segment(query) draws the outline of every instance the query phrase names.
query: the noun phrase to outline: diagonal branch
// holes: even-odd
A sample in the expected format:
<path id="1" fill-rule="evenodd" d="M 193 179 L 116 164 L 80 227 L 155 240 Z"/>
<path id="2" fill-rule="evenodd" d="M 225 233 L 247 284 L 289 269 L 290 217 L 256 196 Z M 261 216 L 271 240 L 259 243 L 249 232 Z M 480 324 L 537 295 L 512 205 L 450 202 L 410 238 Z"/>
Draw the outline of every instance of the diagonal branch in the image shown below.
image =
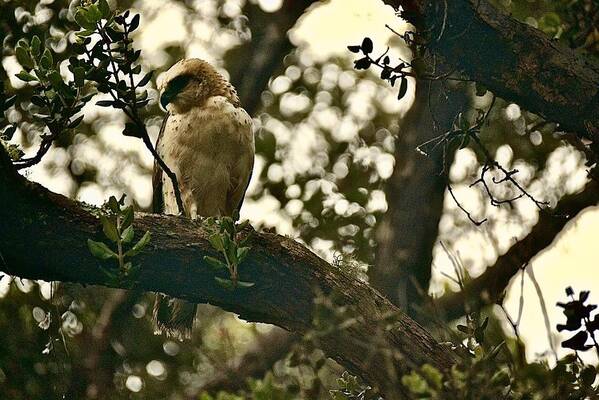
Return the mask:
<path id="1" fill-rule="evenodd" d="M 500 11 L 487 0 L 453 0 L 444 2 L 432 0 L 384 0 L 385 3 L 394 7 L 404 6 L 407 11 L 404 16 L 417 27 L 419 32 L 428 32 L 426 39 L 427 50 L 444 61 L 448 70 L 461 70 L 472 80 L 482 84 L 499 96 L 520 105 L 528 110 L 560 124 L 562 130 L 576 132 L 579 136 L 593 139 L 598 143 L 599 133 L 599 66 L 573 50 L 556 42 L 537 29 L 516 20 Z"/>
<path id="2" fill-rule="evenodd" d="M 439 299 L 435 300 L 435 305 L 450 319 L 457 318 L 465 314 L 466 306 L 473 310 L 488 304 L 493 304 L 501 298 L 512 277 L 523 267 L 527 265 L 535 256 L 552 244 L 566 225 L 588 207 L 595 206 L 599 201 L 599 182 L 591 180 L 582 192 L 564 197 L 558 204 L 553 215 L 542 212 L 537 223 L 526 237 L 515 244 L 503 255 L 499 257 L 494 266 L 490 267 L 480 276 L 468 283 L 463 291 L 454 293 L 448 293 Z"/>
<path id="3" fill-rule="evenodd" d="M 134 289 L 160 292 L 194 302 L 213 304 L 236 313 L 245 320 L 270 323 L 301 334 L 313 330 L 314 299 L 319 293 L 334 294 L 337 301 L 352 308 L 358 317 L 343 329 L 321 338 L 320 345 L 327 354 L 380 389 L 388 399 L 404 399 L 406 395 L 394 376 L 389 376 L 389 361 L 400 374 L 427 362 L 441 370 L 448 370 L 454 363 L 454 355 L 444 346 L 437 343 L 431 335 L 368 285 L 335 268 L 292 239 L 269 233 L 256 234 L 250 240 L 251 251 L 241 269 L 242 278 L 256 283 L 252 288 L 227 291 L 215 283 L 213 271 L 204 260 L 205 255 L 219 257 L 210 244 L 200 221 L 192 221 L 182 217 L 137 213 L 134 224 L 138 232 L 152 231 L 152 242 L 133 260 L 142 267 Z M 0 147 L 0 251 L 5 262 L 0 268 L 6 273 L 30 279 L 110 286 L 110 279 L 102 270 L 98 261 L 89 254 L 86 244 L 88 238 L 101 239 L 101 225 L 94 214 L 97 210 L 51 192 L 17 174 L 4 150 Z M 389 329 L 377 329 L 391 317 L 395 318 Z"/>

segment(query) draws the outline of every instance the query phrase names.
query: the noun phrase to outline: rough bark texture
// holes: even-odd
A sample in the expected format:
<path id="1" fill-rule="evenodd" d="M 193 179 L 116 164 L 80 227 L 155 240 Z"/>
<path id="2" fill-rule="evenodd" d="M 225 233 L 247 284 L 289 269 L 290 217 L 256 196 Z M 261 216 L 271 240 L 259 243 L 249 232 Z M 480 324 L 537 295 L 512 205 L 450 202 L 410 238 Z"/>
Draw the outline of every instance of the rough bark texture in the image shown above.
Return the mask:
<path id="1" fill-rule="evenodd" d="M 473 280 L 466 286 L 464 291 L 448 294 L 435 301 L 436 306 L 449 318 L 457 318 L 464 315 L 466 304 L 472 310 L 488 304 L 492 304 L 501 298 L 512 277 L 517 274 L 520 269 L 528 264 L 532 258 L 548 247 L 554 242 L 568 222 L 572 221 L 581 212 L 588 207 L 595 206 L 599 201 L 599 183 L 593 180 L 589 182 L 582 192 L 564 197 L 558 204 L 553 215 L 542 213 L 537 223 L 526 237 L 515 244 L 503 255 L 499 257 L 494 266 L 490 267 L 480 276 Z"/>
<path id="2" fill-rule="evenodd" d="M 202 260 L 205 255 L 219 257 L 210 245 L 200 222 L 179 217 L 138 213 L 134 223 L 137 232 L 152 231 L 152 243 L 134 260 L 142 267 L 134 289 L 160 292 L 197 303 L 210 303 L 236 313 L 245 320 L 270 323 L 298 333 L 306 333 L 313 328 L 314 297 L 319 293 L 335 294 L 337 301 L 352 308 L 358 317 L 353 325 L 319 338 L 320 345 L 327 354 L 381 389 L 389 399 L 405 397 L 395 375 L 389 376 L 390 364 L 400 373 L 427 362 L 444 371 L 454 363 L 452 353 L 433 339 L 426 331 L 368 285 L 335 268 L 292 239 L 269 233 L 256 234 L 249 242 L 252 248 L 240 271 L 242 280 L 255 282 L 255 287 L 228 292 L 215 283 L 213 270 Z M 13 170 L 4 149 L 0 149 L 0 252 L 3 260 L 0 269 L 6 273 L 26 278 L 80 283 L 86 285 L 109 285 L 109 280 L 101 268 L 102 264 L 91 256 L 85 242 L 88 238 L 102 240 L 100 223 L 94 215 L 95 210 L 48 191 L 39 185 L 28 181 Z M 380 331 L 381 321 L 397 315 L 397 321 L 391 329 Z M 389 350 L 396 351 L 399 357 L 388 358 Z M 113 267 L 109 262 L 104 268 Z"/>
<path id="3" fill-rule="evenodd" d="M 440 84 L 423 82 L 417 85 L 414 104 L 403 120 L 396 144 L 394 173 L 387 184 L 386 192 L 389 208 L 377 233 L 378 252 L 376 265 L 369 270 L 370 283 L 411 316 L 416 316 L 414 307 L 421 303 L 427 292 L 431 274 L 432 253 L 438 234 L 438 224 L 443 212 L 443 206 L 446 184 L 443 169 L 443 151 L 434 151 L 427 157 L 415 150 L 417 146 L 450 129 L 454 118 L 466 105 L 466 95 L 460 91 L 444 91 Z"/>
<path id="4" fill-rule="evenodd" d="M 561 129 L 594 139 L 599 138 L 599 66 L 586 59 L 575 51 L 552 40 L 542 32 L 526 24 L 519 22 L 495 8 L 488 0 L 383 0 L 393 7 L 406 6 L 409 11 L 405 16 L 422 32 L 429 32 L 428 50 L 442 59 L 449 68 L 464 72 L 469 78 L 484 85 L 500 97 L 518 104 L 526 109 L 561 125 Z"/>

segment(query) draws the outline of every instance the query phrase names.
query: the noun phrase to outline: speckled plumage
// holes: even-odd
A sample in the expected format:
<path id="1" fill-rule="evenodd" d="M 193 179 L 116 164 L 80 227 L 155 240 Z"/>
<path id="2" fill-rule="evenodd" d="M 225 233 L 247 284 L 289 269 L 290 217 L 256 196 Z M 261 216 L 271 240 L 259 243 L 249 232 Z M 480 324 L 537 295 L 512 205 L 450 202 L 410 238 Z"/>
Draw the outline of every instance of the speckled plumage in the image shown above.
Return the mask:
<path id="1" fill-rule="evenodd" d="M 176 174 L 186 214 L 190 218 L 213 216 L 232 216 L 235 210 L 239 210 L 252 173 L 254 158 L 254 141 L 251 118 L 241 106 L 234 88 L 209 63 L 196 59 L 187 59 L 177 63 L 165 73 L 159 87 L 162 97 L 168 92 L 168 109 L 157 143 L 158 152 L 168 167 Z M 195 309 L 194 305 L 158 295 L 154 311 L 157 332 L 165 332 L 171 336 L 182 338 L 190 335 Z M 172 182 L 155 164 L 154 187 L 154 211 L 177 215 L 178 210 Z M 180 81 L 187 82 L 174 96 L 171 92 L 176 78 Z"/>

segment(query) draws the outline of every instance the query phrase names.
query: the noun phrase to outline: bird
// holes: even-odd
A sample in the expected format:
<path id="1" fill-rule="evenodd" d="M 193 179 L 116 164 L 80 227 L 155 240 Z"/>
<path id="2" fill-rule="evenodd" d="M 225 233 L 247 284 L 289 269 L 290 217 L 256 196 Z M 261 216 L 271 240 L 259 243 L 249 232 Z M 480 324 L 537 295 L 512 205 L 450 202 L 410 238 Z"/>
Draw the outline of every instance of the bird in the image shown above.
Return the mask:
<path id="1" fill-rule="evenodd" d="M 160 95 L 160 103 L 166 112 L 156 143 L 156 150 L 166 165 L 176 176 L 186 217 L 193 219 L 204 217 L 238 216 L 253 170 L 255 149 L 252 119 L 242 107 L 234 86 L 208 62 L 193 58 L 178 61 L 160 77 L 158 87 Z M 169 337 L 182 340 L 190 338 L 196 313 L 197 305 L 157 293 L 152 316 L 156 334 L 164 333 Z M 174 188 L 171 180 L 155 159 L 153 179 L 153 211 L 157 213 L 179 214 Z"/>

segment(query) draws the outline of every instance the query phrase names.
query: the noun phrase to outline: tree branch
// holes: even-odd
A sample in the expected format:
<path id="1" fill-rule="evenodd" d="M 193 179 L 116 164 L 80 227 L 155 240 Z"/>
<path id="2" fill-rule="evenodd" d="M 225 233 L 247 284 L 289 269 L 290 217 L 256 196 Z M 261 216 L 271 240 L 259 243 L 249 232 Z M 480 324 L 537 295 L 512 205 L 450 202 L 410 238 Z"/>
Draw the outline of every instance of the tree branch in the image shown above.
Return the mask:
<path id="1" fill-rule="evenodd" d="M 454 0 L 445 2 L 426 0 L 383 0 L 393 7 L 406 6 L 409 12 L 404 15 L 411 23 L 415 24 L 419 32 L 428 32 L 426 46 L 429 51 L 442 59 L 453 69 L 461 70 L 471 79 L 482 84 L 499 96 L 561 125 L 560 129 L 575 132 L 580 136 L 599 142 L 599 66 L 567 47 L 549 38 L 542 32 L 526 24 L 519 22 L 495 8 L 488 0 Z"/>
<path id="2" fill-rule="evenodd" d="M 480 276 L 468 283 L 463 291 L 447 294 L 435 301 L 435 305 L 449 319 L 458 318 L 466 312 L 466 306 L 473 310 L 489 304 L 493 304 L 501 298 L 512 277 L 534 257 L 553 243 L 565 226 L 585 209 L 596 205 L 599 201 L 599 185 L 596 180 L 591 180 L 582 192 L 564 197 L 558 204 L 553 215 L 542 212 L 537 223 L 526 237 L 515 244 L 503 255 L 499 257 L 494 266 L 490 267 Z"/>
<path id="3" fill-rule="evenodd" d="M 319 293 L 334 295 L 339 302 L 352 308 L 358 316 L 352 324 L 319 338 L 320 345 L 327 354 L 381 390 L 388 399 L 407 398 L 395 375 L 389 376 L 389 361 L 399 375 L 426 362 L 441 370 L 447 370 L 454 362 L 454 355 L 444 346 L 437 343 L 432 336 L 368 285 L 335 268 L 292 239 L 269 233 L 256 234 L 250 240 L 251 252 L 240 271 L 243 280 L 255 282 L 255 287 L 230 291 L 224 289 L 215 282 L 213 271 L 204 260 L 205 255 L 219 257 L 210 244 L 200 221 L 192 221 L 183 217 L 136 213 L 134 225 L 138 232 L 152 231 L 152 241 L 133 261 L 142 266 L 134 289 L 160 292 L 197 303 L 210 303 L 236 313 L 245 320 L 270 323 L 301 334 L 313 330 L 314 299 Z M 102 264 L 90 254 L 86 244 L 88 238 L 101 240 L 101 225 L 95 215 L 97 209 L 77 203 L 63 196 L 55 194 L 17 174 L 4 150 L 0 148 L 0 248 L 4 261 L 0 268 L 4 272 L 26 278 L 109 286 L 110 279 L 101 269 Z M 376 329 L 391 317 L 394 321 L 390 329 Z M 115 268 L 109 263 L 104 268 Z M 125 287 L 127 283 L 114 285 Z"/>

